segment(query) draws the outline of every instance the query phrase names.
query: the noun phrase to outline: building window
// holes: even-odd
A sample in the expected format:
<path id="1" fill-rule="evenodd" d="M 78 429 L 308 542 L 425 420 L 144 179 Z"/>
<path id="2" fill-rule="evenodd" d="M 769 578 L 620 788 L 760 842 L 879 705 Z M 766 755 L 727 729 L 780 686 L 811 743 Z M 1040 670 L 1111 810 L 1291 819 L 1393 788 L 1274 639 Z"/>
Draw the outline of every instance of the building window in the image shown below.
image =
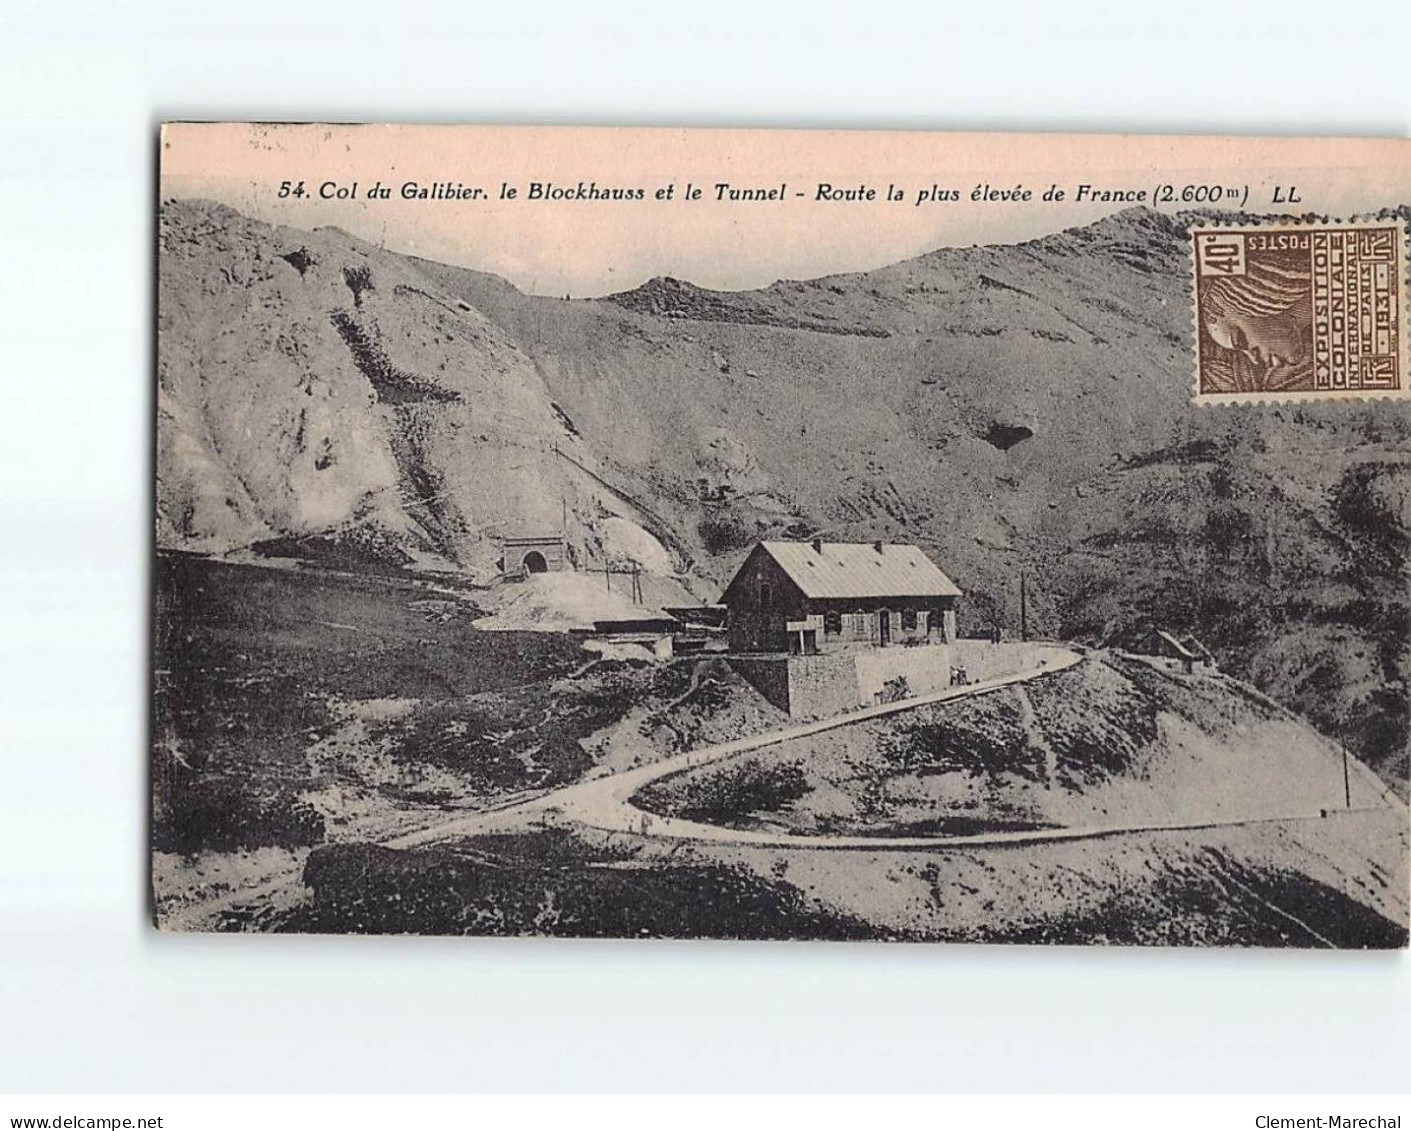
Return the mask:
<path id="1" fill-rule="evenodd" d="M 861 637 L 867 635 L 868 631 L 866 616 L 864 613 L 855 613 L 851 615 L 851 624 L 853 635 Z"/>
<path id="2" fill-rule="evenodd" d="M 825 636 L 830 635 L 840 635 L 842 630 L 842 618 L 841 613 L 834 611 L 826 611 L 823 615 L 823 621 Z"/>
<path id="3" fill-rule="evenodd" d="M 901 611 L 901 626 L 904 631 L 915 631 L 917 627 L 917 611 L 913 608 L 908 608 Z"/>

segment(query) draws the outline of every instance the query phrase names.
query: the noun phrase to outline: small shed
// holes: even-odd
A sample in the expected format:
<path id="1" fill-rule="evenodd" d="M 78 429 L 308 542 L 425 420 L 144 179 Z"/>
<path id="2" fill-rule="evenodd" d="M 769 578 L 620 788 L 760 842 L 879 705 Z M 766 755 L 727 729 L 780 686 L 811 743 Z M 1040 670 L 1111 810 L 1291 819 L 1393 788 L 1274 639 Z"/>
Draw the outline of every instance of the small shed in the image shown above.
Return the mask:
<path id="1" fill-rule="evenodd" d="M 1154 657 L 1190 673 L 1200 670 L 1214 670 L 1216 666 L 1214 655 L 1192 634 L 1179 634 L 1159 628 L 1152 628 L 1147 631 L 1134 649 L 1137 653 Z"/>

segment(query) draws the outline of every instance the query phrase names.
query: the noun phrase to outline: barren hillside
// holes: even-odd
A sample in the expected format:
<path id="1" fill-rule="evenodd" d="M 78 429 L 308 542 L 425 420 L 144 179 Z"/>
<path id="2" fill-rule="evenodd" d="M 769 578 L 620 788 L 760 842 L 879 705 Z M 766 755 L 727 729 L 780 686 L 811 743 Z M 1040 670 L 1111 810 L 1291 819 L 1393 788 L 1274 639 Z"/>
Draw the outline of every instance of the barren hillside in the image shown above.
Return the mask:
<path id="1" fill-rule="evenodd" d="M 1345 788 L 1341 752 L 1303 722 L 1238 681 L 1219 673 L 1183 674 L 1142 659 L 1099 650 L 1073 667 L 972 698 L 944 702 L 790 741 L 653 781 L 634 800 L 654 813 L 717 825 L 819 836 L 955 836 L 1064 828 L 1103 828 L 1261 820 L 1341 812 L 1347 796 L 1359 811 L 1387 805 L 1386 785 L 1354 761 Z"/>
<path id="2" fill-rule="evenodd" d="M 164 205 L 160 226 L 158 542 L 164 546 L 219 552 L 250 546 L 288 556 L 329 556 L 423 569 L 457 569 L 483 581 L 496 575 L 495 534 L 566 529 L 580 557 L 600 563 L 631 560 L 657 572 L 673 572 L 671 556 L 642 525 L 643 516 L 595 475 L 595 456 L 553 400 L 538 368 L 509 334 L 409 259 L 365 245 L 335 229 L 306 232 L 270 228 L 222 206 L 195 202 Z"/>
<path id="3" fill-rule="evenodd" d="M 1181 222 L 1142 209 L 1022 245 L 942 250 L 876 271 L 723 294 L 662 278 L 610 299 L 570 302 L 524 295 L 499 278 L 384 252 L 335 230 L 272 229 L 217 205 L 168 201 L 161 221 L 159 543 L 216 552 L 262 542 L 286 554 L 333 546 L 396 564 L 494 573 L 493 533 L 513 527 L 566 525 L 580 559 L 633 559 L 649 570 L 679 572 L 706 596 L 756 538 L 826 531 L 831 538 L 914 540 L 930 550 L 967 593 L 962 625 L 1017 624 L 1018 574 L 1026 570 L 1037 631 L 1099 642 L 1144 619 L 1197 633 L 1230 669 L 1345 742 L 1406 794 L 1408 590 L 1406 580 L 1411 410 L 1400 404 L 1192 408 L 1186 233 Z"/>

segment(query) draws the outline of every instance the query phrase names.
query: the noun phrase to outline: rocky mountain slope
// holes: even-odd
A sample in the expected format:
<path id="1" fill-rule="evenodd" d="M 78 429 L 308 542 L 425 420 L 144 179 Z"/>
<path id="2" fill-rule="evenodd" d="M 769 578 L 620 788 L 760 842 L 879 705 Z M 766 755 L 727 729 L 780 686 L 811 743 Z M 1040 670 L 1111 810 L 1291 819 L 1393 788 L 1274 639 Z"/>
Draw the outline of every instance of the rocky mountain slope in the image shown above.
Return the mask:
<path id="1" fill-rule="evenodd" d="M 1102 642 L 1147 621 L 1198 634 L 1226 666 L 1343 741 L 1406 793 L 1410 609 L 1405 564 L 1411 509 L 1411 408 L 1384 403 L 1193 408 L 1186 231 L 1182 221 L 1140 209 L 1022 245 L 944 249 L 876 271 L 721 294 L 665 278 L 608 299 L 572 302 L 525 295 L 497 277 L 384 252 L 336 230 L 272 229 L 221 206 L 181 200 L 164 204 L 161 221 L 158 543 L 217 552 L 262 543 L 289 554 L 327 545 L 397 564 L 495 574 L 494 534 L 565 523 L 579 561 L 635 561 L 651 572 L 680 574 L 706 597 L 760 536 L 911 540 L 927 548 L 966 591 L 961 627 L 1017 626 L 1020 573 L 1027 576 L 1032 631 Z"/>
<path id="2" fill-rule="evenodd" d="M 427 569 L 457 569 L 483 580 L 497 575 L 496 534 L 569 530 L 574 546 L 600 564 L 630 559 L 658 572 L 671 572 L 670 555 L 633 517 L 634 508 L 594 478 L 595 456 L 557 405 L 535 364 L 506 331 L 403 257 L 369 247 L 339 231 L 277 231 L 216 204 L 167 203 L 160 218 L 160 254 L 157 523 L 159 544 L 219 553 L 249 545 L 292 556 L 336 550 L 342 557 Z"/>
<path id="3" fill-rule="evenodd" d="M 1101 828 L 1269 820 L 1339 813 L 1347 796 L 1353 809 L 1407 811 L 1366 767 L 1351 761 L 1346 780 L 1339 748 L 1287 711 L 1223 672 L 1186 674 L 1146 659 L 1095 649 L 1075 666 L 973 697 L 941 702 L 780 743 L 748 754 L 658 778 L 635 795 L 633 802 L 656 814 L 733 828 L 818 836 L 956 836 L 1066 828 Z"/>

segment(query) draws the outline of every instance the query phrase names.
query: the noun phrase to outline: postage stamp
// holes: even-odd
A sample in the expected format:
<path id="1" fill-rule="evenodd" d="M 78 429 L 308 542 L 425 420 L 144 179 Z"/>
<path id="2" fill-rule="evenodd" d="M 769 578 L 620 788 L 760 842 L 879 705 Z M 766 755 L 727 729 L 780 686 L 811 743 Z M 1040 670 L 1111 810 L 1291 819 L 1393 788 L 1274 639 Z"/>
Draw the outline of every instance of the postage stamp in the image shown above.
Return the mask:
<path id="1" fill-rule="evenodd" d="M 1192 235 L 1196 347 L 1195 403 L 1209 403 L 1407 396 L 1406 233 L 1401 220 L 1368 222 L 1275 223 L 1195 228 Z"/>

